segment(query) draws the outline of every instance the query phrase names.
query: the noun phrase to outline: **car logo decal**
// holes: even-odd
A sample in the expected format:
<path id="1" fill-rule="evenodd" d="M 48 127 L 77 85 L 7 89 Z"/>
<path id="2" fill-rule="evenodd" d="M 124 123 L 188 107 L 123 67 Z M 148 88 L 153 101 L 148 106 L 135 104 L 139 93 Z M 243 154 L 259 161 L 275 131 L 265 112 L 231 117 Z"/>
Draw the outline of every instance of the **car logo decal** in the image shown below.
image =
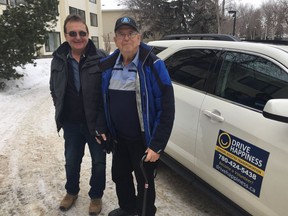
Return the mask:
<path id="1" fill-rule="evenodd" d="M 224 132 L 222 133 L 218 136 L 218 142 L 222 148 L 226 149 L 230 147 L 231 143 L 231 138 L 228 133 Z"/>
<path id="2" fill-rule="evenodd" d="M 221 173 L 229 178 L 233 181 L 247 190 L 258 197 L 260 196 L 262 182 L 265 174 L 265 171 L 269 156 L 269 152 L 266 151 L 233 135 L 219 129 L 215 151 L 214 158 L 213 167 Z"/>

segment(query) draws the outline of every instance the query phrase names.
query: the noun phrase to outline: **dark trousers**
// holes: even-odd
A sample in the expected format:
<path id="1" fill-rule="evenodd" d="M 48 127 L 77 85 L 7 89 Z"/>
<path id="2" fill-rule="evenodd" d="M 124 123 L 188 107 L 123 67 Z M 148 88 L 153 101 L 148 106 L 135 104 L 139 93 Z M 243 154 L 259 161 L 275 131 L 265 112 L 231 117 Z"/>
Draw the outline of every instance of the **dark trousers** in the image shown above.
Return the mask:
<path id="1" fill-rule="evenodd" d="M 128 212 L 136 211 L 137 209 L 138 215 L 141 215 L 143 202 L 144 190 L 145 179 L 140 168 L 140 162 L 145 152 L 146 148 L 143 143 L 142 139 L 136 140 L 126 140 L 120 137 L 115 145 L 115 150 L 113 154 L 112 167 L 112 178 L 116 185 L 116 191 L 120 208 Z M 155 201 L 155 194 L 154 173 L 157 163 L 144 162 L 144 166 L 147 174 L 149 186 L 147 193 L 147 202 L 146 215 L 154 216 L 156 212 Z M 133 171 L 135 176 L 137 184 L 137 191 L 136 193 L 133 178 Z"/>
<path id="2" fill-rule="evenodd" d="M 66 162 L 65 167 L 67 180 L 65 186 L 67 193 L 74 195 L 78 194 L 80 189 L 79 184 L 82 159 L 84 155 L 85 145 L 87 142 L 92 160 L 91 163 L 92 168 L 91 171 L 90 186 L 89 195 L 91 199 L 97 198 L 101 198 L 103 196 L 103 192 L 105 188 L 106 178 L 106 154 L 104 151 L 102 146 L 96 142 L 95 137 L 91 136 L 89 132 L 88 128 L 86 124 L 76 124 L 64 122 L 63 127 L 65 143 L 65 158 Z"/>

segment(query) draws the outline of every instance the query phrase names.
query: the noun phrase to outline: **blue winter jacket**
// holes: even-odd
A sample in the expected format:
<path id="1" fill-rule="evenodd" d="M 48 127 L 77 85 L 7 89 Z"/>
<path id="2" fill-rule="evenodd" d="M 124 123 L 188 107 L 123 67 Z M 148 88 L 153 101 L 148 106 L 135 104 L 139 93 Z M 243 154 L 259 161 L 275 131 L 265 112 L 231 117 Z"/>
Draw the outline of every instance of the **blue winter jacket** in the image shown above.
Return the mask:
<path id="1" fill-rule="evenodd" d="M 148 147 L 154 151 L 160 153 L 165 149 L 171 133 L 173 125 L 175 112 L 174 93 L 170 77 L 163 61 L 151 52 L 152 48 L 141 42 L 139 49 L 139 62 L 137 68 L 138 74 L 136 84 L 136 91 L 137 107 L 139 115 L 140 126 L 145 139 L 146 145 Z M 114 139 L 117 140 L 117 136 L 112 124 L 109 111 L 108 92 L 109 84 L 113 68 L 120 52 L 118 48 L 116 51 L 109 56 L 101 60 L 100 66 L 103 71 L 102 78 L 102 91 L 104 102 L 105 113 L 108 127 L 111 134 Z"/>

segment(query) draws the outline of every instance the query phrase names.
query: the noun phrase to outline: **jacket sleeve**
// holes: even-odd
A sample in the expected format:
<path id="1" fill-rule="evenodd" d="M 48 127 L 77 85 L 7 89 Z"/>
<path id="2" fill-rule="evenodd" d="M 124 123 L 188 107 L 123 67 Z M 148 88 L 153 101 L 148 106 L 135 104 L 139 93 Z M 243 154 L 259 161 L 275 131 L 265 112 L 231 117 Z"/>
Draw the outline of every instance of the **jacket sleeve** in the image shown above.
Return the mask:
<path id="1" fill-rule="evenodd" d="M 96 133 L 102 134 L 103 133 L 107 133 L 107 127 L 105 115 L 104 105 L 104 101 L 102 95 L 102 74 L 103 70 L 100 67 L 100 62 L 98 62 L 98 69 L 101 73 L 100 80 L 101 80 L 100 85 L 100 92 L 99 103 L 97 107 L 97 112 L 96 129 Z M 103 50 L 99 49 L 98 48 L 98 53 L 101 58 L 104 58 L 108 56 L 107 52 Z"/>
<path id="2" fill-rule="evenodd" d="M 107 133 L 107 126 L 105 116 L 104 105 L 104 101 L 102 95 L 101 95 L 99 99 L 99 103 L 97 107 L 97 112 L 96 129 L 96 134 L 99 133 L 97 134 Z"/>
<path id="3" fill-rule="evenodd" d="M 56 104 L 56 99 L 54 87 L 53 82 L 54 84 L 54 77 L 52 71 L 53 71 L 54 63 L 55 65 L 53 58 L 52 60 L 50 70 L 50 78 L 49 83 L 50 93 L 53 101 L 54 107 Z"/>
<path id="4" fill-rule="evenodd" d="M 173 88 L 169 74 L 163 61 L 159 59 L 154 63 L 154 67 L 153 69 L 157 76 L 156 81 L 153 88 L 154 94 L 158 94 L 157 99 L 155 99 L 156 109 L 154 125 L 151 137 L 150 146 L 149 146 L 154 152 L 160 153 L 164 150 L 167 144 L 171 134 L 173 126 L 175 113 L 175 108 L 174 93 Z"/>

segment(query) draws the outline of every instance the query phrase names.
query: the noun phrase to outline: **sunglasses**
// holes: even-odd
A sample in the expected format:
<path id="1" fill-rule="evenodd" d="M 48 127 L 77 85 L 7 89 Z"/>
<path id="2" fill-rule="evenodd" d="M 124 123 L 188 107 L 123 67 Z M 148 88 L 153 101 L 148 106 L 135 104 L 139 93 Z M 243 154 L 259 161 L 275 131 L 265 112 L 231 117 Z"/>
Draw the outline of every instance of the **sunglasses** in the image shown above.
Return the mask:
<path id="1" fill-rule="evenodd" d="M 71 31 L 67 33 L 70 37 L 77 37 L 77 35 L 78 33 L 80 37 L 84 37 L 87 36 L 87 32 L 83 31 L 75 32 L 77 31 Z"/>

